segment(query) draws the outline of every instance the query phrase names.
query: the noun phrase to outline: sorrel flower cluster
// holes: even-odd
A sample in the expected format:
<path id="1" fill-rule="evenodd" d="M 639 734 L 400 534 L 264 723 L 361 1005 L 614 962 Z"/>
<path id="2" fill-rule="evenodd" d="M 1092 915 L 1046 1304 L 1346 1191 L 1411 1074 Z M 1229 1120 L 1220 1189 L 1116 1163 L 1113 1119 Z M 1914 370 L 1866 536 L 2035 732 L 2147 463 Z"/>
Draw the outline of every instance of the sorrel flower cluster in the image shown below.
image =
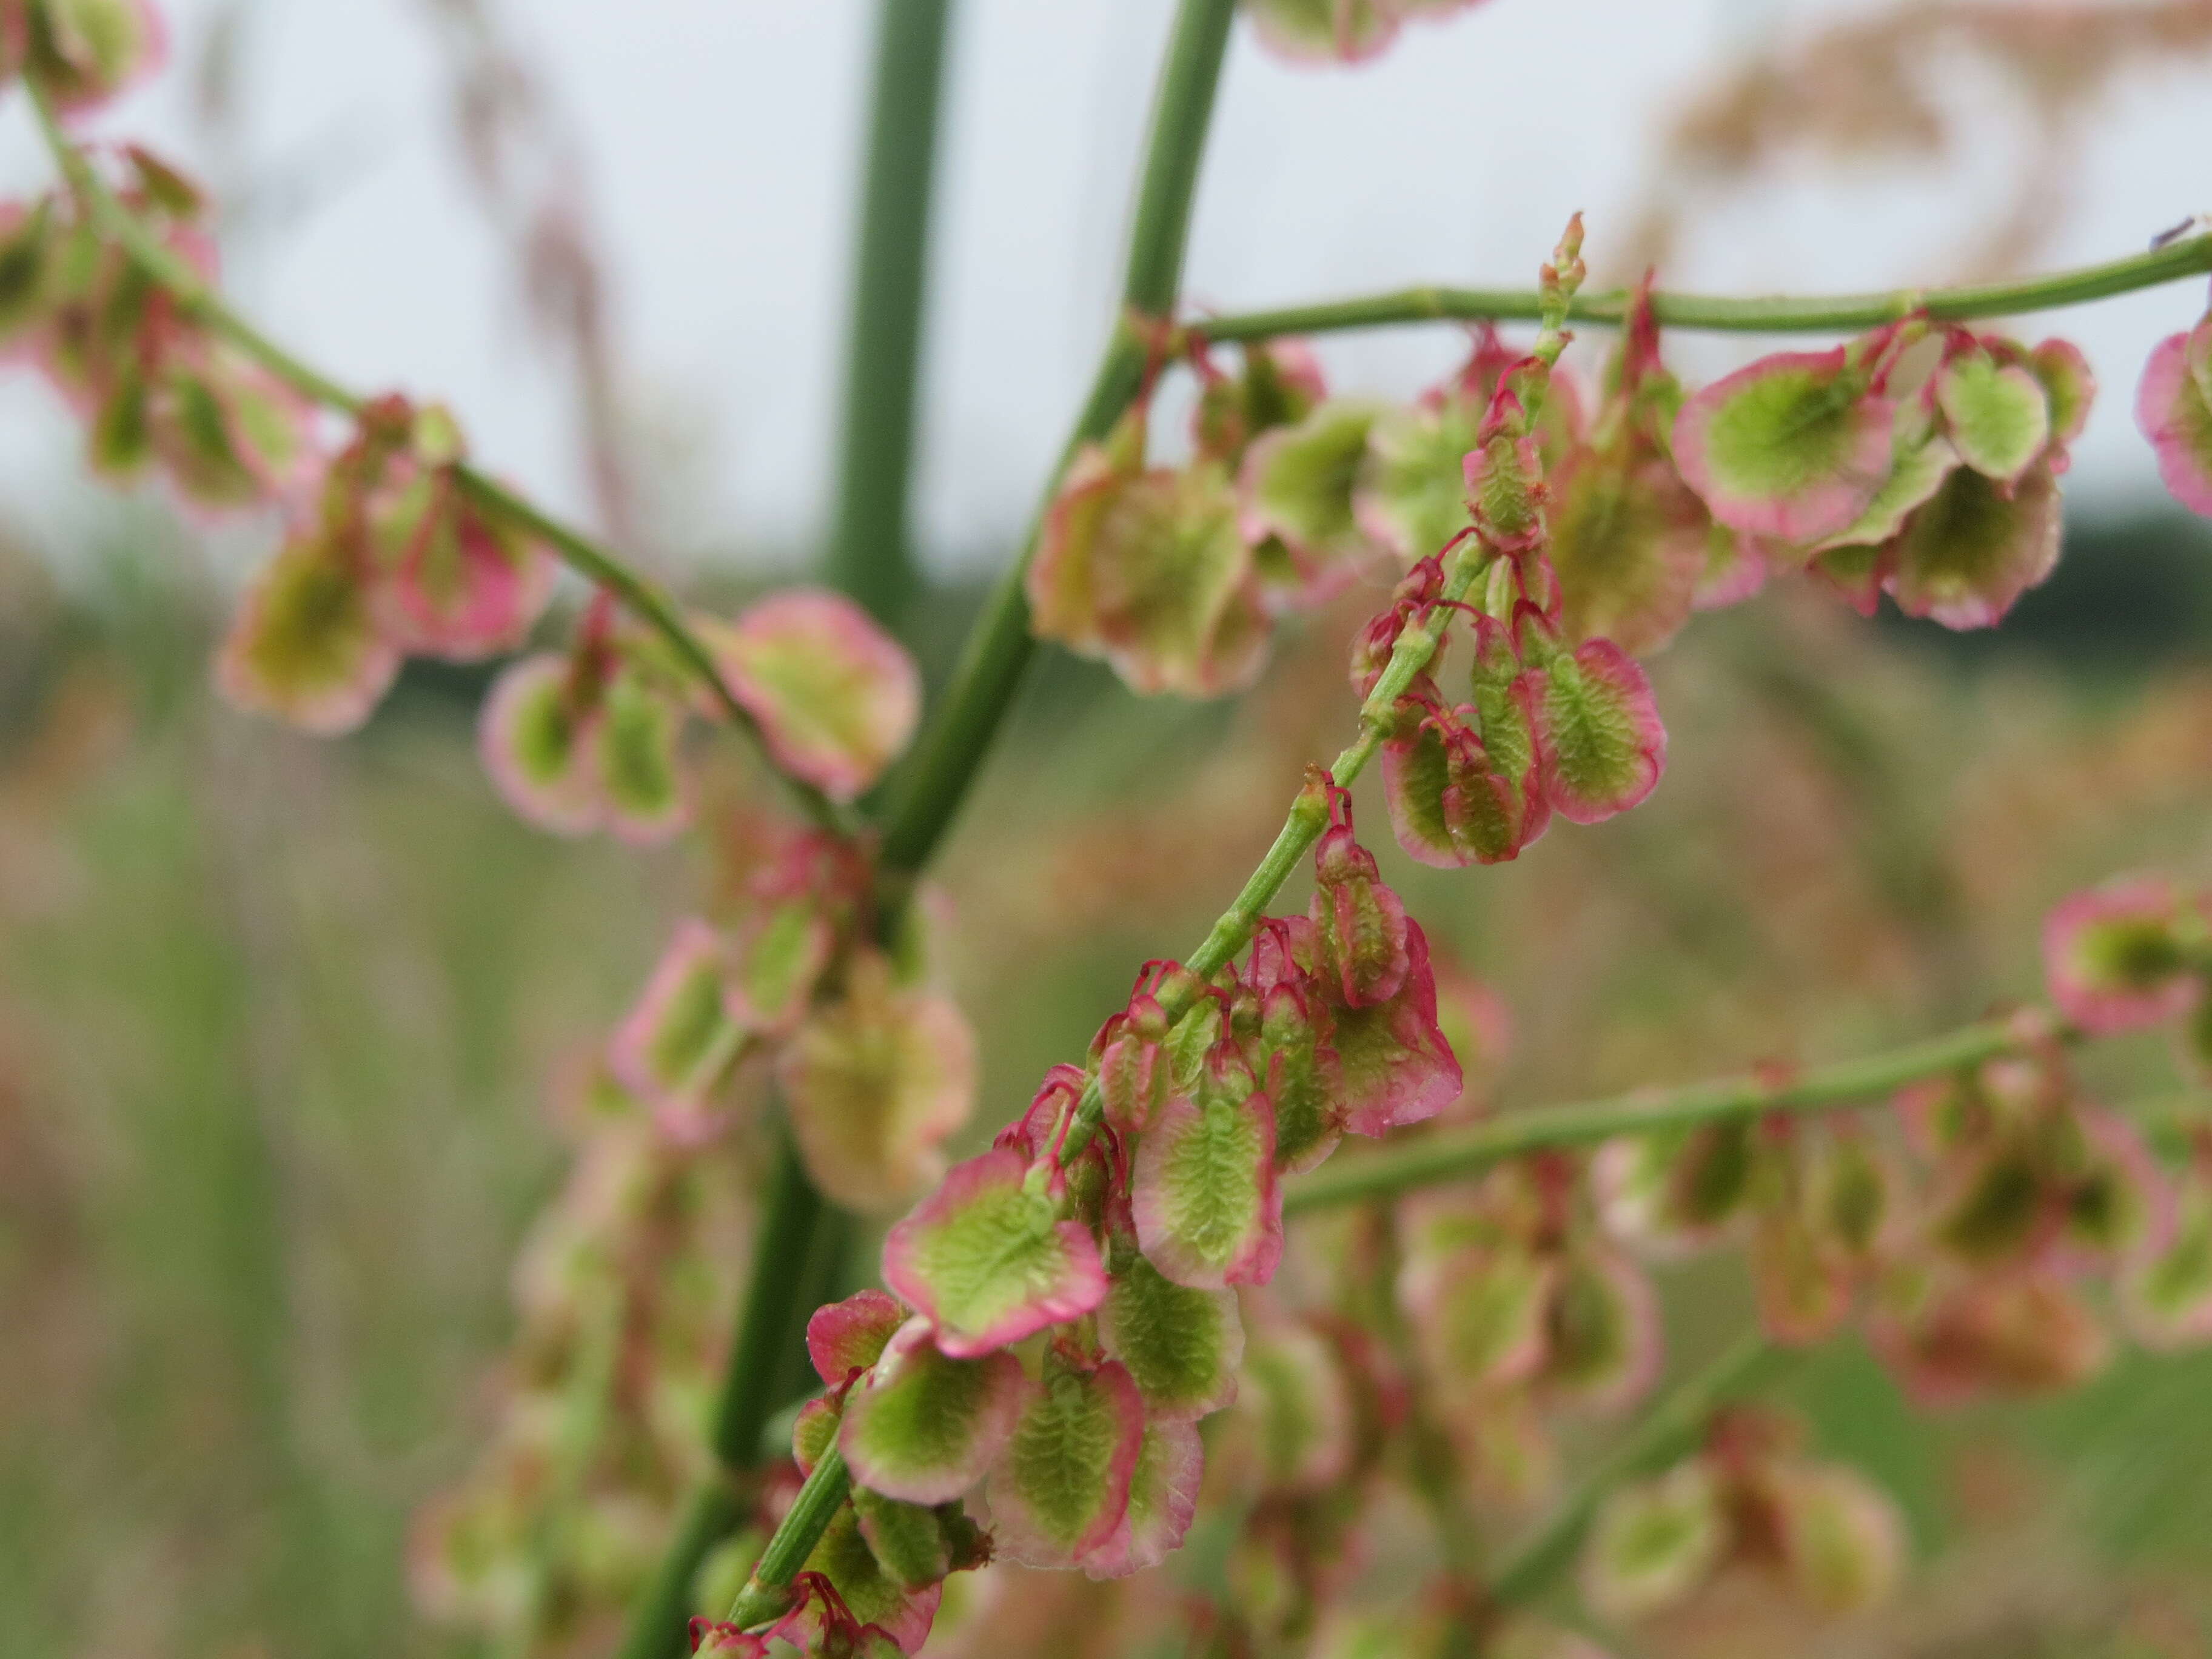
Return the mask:
<path id="1" fill-rule="evenodd" d="M 519 814 L 550 830 L 658 841 L 691 819 L 684 726 L 695 711 L 749 726 L 816 823 L 714 827 L 730 869 L 716 902 L 681 923 L 590 1091 L 582 1157 L 520 1275 L 517 1388 L 479 1478 L 426 1529 L 420 1577 L 430 1600 L 510 1635 L 578 1638 L 643 1580 L 688 1492 L 724 1498 L 804 1558 L 696 1633 L 702 1650 L 910 1653 L 928 1635 L 945 1576 L 997 1559 L 1117 1577 L 1162 1559 L 1193 1524 L 1204 1468 L 1227 1535 L 1228 1603 L 1206 1615 L 1221 1650 L 1375 1651 L 1376 1632 L 1339 1603 L 1363 1550 L 1383 1548 L 1391 1487 L 1417 1492 L 1446 1543 L 1413 1618 L 1380 1632 L 1394 1651 L 1585 1652 L 1542 1629 L 1498 1630 L 1516 1566 L 1473 1572 L 1449 1543 L 1544 1487 L 1555 1418 L 1629 1408 L 1660 1374 L 1662 1336 L 1647 1262 L 1747 1241 L 1768 1335 L 1799 1346 L 1856 1322 L 1913 1393 L 1931 1401 L 2079 1381 L 2111 1350 L 2105 1279 L 2126 1329 L 2159 1346 L 2212 1338 L 2212 1153 L 2199 1134 L 2169 1175 L 2129 1121 L 2086 1097 L 2068 1062 L 2073 1040 L 2172 1020 L 2198 1060 L 2212 1050 L 2203 897 L 2139 880 L 2062 906 L 2046 942 L 2055 1020 L 2026 1012 L 1968 1062 L 1921 1068 L 1891 1113 L 1818 1119 L 1748 1103 L 1660 1132 L 1460 1164 L 1456 1185 L 1409 1178 L 1286 1238 L 1286 1185 L 1350 1135 L 1471 1136 L 1462 1064 L 1499 1040 L 1484 996 L 1454 981 L 1354 833 L 1348 787 L 1378 757 L 1394 831 L 1414 859 L 1452 868 L 1514 858 L 1557 817 L 1592 823 L 1644 799 L 1663 770 L 1667 740 L 1638 657 L 1784 570 L 1959 628 L 1992 624 L 2057 557 L 2058 479 L 2094 391 L 2079 353 L 1905 313 L 1831 351 L 1776 353 L 1692 394 L 1663 365 L 1650 283 L 1611 310 L 1623 338 L 1595 393 L 1555 372 L 1582 271 L 1577 222 L 1535 296 L 1543 329 L 1525 354 L 1481 325 L 1463 365 L 1407 408 L 1331 394 L 1307 345 L 1250 328 L 1229 372 L 1200 325 L 1174 326 L 1171 281 L 1124 326 L 1152 344 L 1144 393 L 1060 479 L 1024 586 L 1036 632 L 1108 661 L 1139 691 L 1217 696 L 1260 672 L 1275 622 L 1386 571 L 1399 586 L 1353 643 L 1359 738 L 1302 793 L 1277 849 L 1189 964 L 1149 963 L 1081 1065 L 1056 1067 L 990 1151 L 945 1172 L 940 1147 L 971 1109 L 975 1042 L 938 981 L 928 894 L 890 908 L 854 803 L 914 735 L 920 682 L 902 651 L 845 599 L 806 589 L 769 594 L 730 621 L 675 613 L 647 586 L 472 470 L 452 416 L 402 397 L 357 399 L 277 350 L 220 305 L 199 192 L 143 149 L 93 163 L 56 131 L 68 190 L 0 213 L 0 324 L 84 417 L 94 465 L 118 478 L 156 471 L 195 510 L 273 507 L 287 536 L 246 598 L 217 670 L 234 700 L 324 732 L 363 720 L 410 654 L 483 659 L 531 641 L 564 558 L 600 583 L 565 647 L 521 657 L 500 675 L 479 728 L 487 769 Z M 1776 1418 L 1729 1410 L 1689 1460 L 1605 1510 L 1584 1565 L 1592 1604 L 1632 1619 L 1734 1568 L 1770 1570 L 1819 1608 L 1869 1601 L 1896 1575 L 1900 1531 L 1877 1492 L 1807 1454 Z M 773 1079 L 811 1184 L 849 1209 L 891 1212 L 943 1178 L 889 1237 L 884 1283 L 816 1314 L 806 1345 L 823 1390 L 799 1416 L 790 1464 L 732 1495 L 720 1483 L 754 1452 L 699 1441 L 743 1133 Z M 28 76 L 46 114 L 94 106 L 154 61 L 161 31 L 140 0 L 0 0 L 0 70 Z M 2154 353 L 2136 407 L 2174 494 L 2212 512 L 2212 319 Z M 1246 0 L 1259 34 L 1287 54 L 1352 61 L 1467 0 Z M 1176 362 L 1200 380 L 1187 461 L 1152 463 L 1150 392 Z M 1315 890 L 1304 914 L 1263 914 L 1309 848 Z"/>
<path id="2" fill-rule="evenodd" d="M 1109 660 L 1134 690 L 1207 696 L 1248 684 L 1263 665 L 1273 616 L 1316 605 L 1390 561 L 1412 569 L 1474 523 L 1469 455 L 1506 495 L 1541 471 L 1545 482 L 1509 542 L 1543 520 L 1551 574 L 1530 607 L 1565 643 L 1610 642 L 1584 672 L 1619 682 L 1622 653 L 1646 654 L 1668 642 L 1694 611 L 1739 603 L 1778 572 L 1804 571 L 1869 614 L 1884 591 L 1906 612 L 1957 628 L 1990 627 L 2056 563 L 2061 529 L 2057 482 L 2088 412 L 2095 385 L 2078 350 L 2057 339 L 2028 349 L 2002 337 L 1911 318 L 1824 353 L 1778 352 L 1689 396 L 1663 364 L 1648 283 L 1638 292 L 1595 413 L 1568 377 L 1557 376 L 1525 455 L 1499 459 L 1486 422 L 1495 391 L 1519 359 L 1484 325 L 1463 367 L 1407 408 L 1328 396 L 1311 351 L 1295 339 L 1247 343 L 1238 374 L 1218 369 L 1196 324 L 1179 343 L 1202 380 L 1188 464 L 1146 470 L 1143 401 L 1106 442 L 1081 451 L 1052 510 L 1029 582 L 1035 626 L 1042 635 Z M 1492 842 L 1506 857 L 1524 841 L 1501 828 Z"/>
<path id="3" fill-rule="evenodd" d="M 883 1273 L 894 1297 L 870 1291 L 816 1316 L 809 1342 L 829 1394 L 800 1419 L 796 1452 L 805 1469 L 833 1437 L 856 1483 L 853 1525 L 905 1600 L 833 1551 L 823 1569 L 833 1595 L 801 1603 L 805 1619 L 840 1605 L 900 1639 L 926 1623 L 933 1587 L 969 1543 L 957 1501 L 979 1491 L 1000 1559 L 1113 1577 L 1156 1563 L 1182 1540 L 1195 1504 L 1203 1457 L 1196 1423 L 1232 1400 L 1245 1339 L 1233 1288 L 1271 1280 L 1283 1251 L 1280 1177 L 1320 1162 L 1345 1133 L 1372 1136 L 1433 1115 L 1461 1095 L 1462 1073 L 1438 1026 L 1434 975 L 1425 937 L 1354 838 L 1346 798 L 1323 777 L 1310 786 L 1310 801 L 1329 821 L 1315 849 L 1315 892 L 1307 915 L 1263 922 L 1242 966 L 1201 979 L 1173 962 L 1148 964 L 1126 1006 L 1100 1029 L 1087 1067 L 1058 1066 L 990 1151 L 957 1167 L 888 1237 Z"/>

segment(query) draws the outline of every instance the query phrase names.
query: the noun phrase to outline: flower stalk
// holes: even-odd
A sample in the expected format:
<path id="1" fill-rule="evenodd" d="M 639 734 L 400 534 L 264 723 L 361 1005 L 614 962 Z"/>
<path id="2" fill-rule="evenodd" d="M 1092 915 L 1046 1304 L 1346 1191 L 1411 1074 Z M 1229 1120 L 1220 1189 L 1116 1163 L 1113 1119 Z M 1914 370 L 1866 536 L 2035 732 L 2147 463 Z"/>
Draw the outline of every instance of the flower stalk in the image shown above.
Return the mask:
<path id="1" fill-rule="evenodd" d="M 1589 1146 L 1619 1136 L 1679 1130 L 1750 1115 L 1820 1110 L 1875 1099 L 1911 1082 L 1962 1069 L 2021 1048 L 2028 1039 L 2028 1027 L 2020 1018 L 1988 1019 L 1889 1051 L 1808 1071 L 1787 1082 L 1747 1077 L 1699 1083 L 1667 1091 L 1640 1090 L 1603 1099 L 1517 1113 L 1333 1164 L 1289 1185 L 1285 1193 L 1285 1216 L 1467 1178 L 1505 1160 L 1536 1151 Z"/>
<path id="2" fill-rule="evenodd" d="M 1148 327 L 1170 321 L 1177 297 L 1193 202 L 1235 6 L 1234 0 L 1182 0 L 1175 21 L 1153 108 L 1152 128 L 1133 219 L 1121 298 L 1123 307 L 1088 396 L 1024 539 L 1022 554 L 994 585 L 963 647 L 946 695 L 918 745 L 886 824 L 880 860 L 888 873 L 910 877 L 927 862 L 955 814 L 1001 722 L 1034 650 L 1024 582 L 1048 503 L 1067 460 L 1082 443 L 1103 439 L 1141 391 L 1149 359 Z"/>
<path id="3" fill-rule="evenodd" d="M 1911 288 L 1826 296 L 1726 296 L 1655 290 L 1650 297 L 1654 319 L 1665 327 L 1710 331 L 1765 333 L 1849 333 L 1875 328 L 1914 315 L 1954 322 L 2054 310 L 2212 272 L 2212 234 L 2203 234 L 2126 258 L 2014 281 L 1932 289 Z M 1209 342 L 1230 343 L 1442 321 L 1528 321 L 1541 318 L 1541 295 L 1536 289 L 1419 286 L 1340 301 L 1304 304 L 1206 319 L 1195 326 Z M 1626 320 L 1635 295 L 1618 289 L 1575 298 L 1569 321 L 1617 326 Z"/>

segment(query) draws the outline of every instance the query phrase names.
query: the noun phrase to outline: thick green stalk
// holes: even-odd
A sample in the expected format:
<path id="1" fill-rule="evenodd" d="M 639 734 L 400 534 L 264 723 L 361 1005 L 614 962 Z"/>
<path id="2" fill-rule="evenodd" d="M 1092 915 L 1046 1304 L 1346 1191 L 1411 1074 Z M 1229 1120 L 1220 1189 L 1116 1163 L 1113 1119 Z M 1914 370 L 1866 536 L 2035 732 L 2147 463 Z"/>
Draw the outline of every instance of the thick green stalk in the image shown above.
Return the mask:
<path id="1" fill-rule="evenodd" d="M 1547 1518 L 1506 1553 L 1487 1586 L 1491 1605 L 1505 1608 L 1527 1602 L 1542 1591 L 1554 1573 L 1569 1561 L 1599 1506 L 1614 1486 L 1660 1467 L 1692 1443 L 1716 1409 L 1729 1398 L 1752 1390 L 1779 1353 L 1755 1332 L 1741 1339 L 1705 1370 L 1682 1382 L 1647 1413 L 1584 1474 Z"/>
<path id="2" fill-rule="evenodd" d="M 881 8 L 853 296 L 837 490 L 837 521 L 826 562 L 829 580 L 886 623 L 893 621 L 912 589 L 907 524 L 933 173 L 950 0 L 884 0 Z M 743 1476 L 763 1462 L 764 1425 L 806 1386 L 805 1322 L 815 1307 L 836 1297 L 852 1223 L 818 1196 L 787 1132 L 770 1176 L 751 1273 L 712 1428 L 712 1449 L 724 1476 Z M 696 1498 L 633 1619 L 622 1659 L 665 1659 L 681 1650 L 699 1565 L 740 1516 L 723 1480 Z"/>
<path id="3" fill-rule="evenodd" d="M 764 1425 L 791 1390 L 790 1352 L 813 1304 L 806 1300 L 818 1275 L 809 1271 L 828 1208 L 809 1180 L 787 1131 L 783 1131 L 769 1180 L 739 1317 L 709 1436 L 719 1473 L 693 1498 L 649 1586 L 632 1613 L 620 1659 L 663 1659 L 683 1651 L 698 1565 L 741 1516 L 735 1481 L 760 1465 Z"/>
<path id="4" fill-rule="evenodd" d="M 1046 510 L 1068 456 L 1083 442 L 1102 440 L 1134 399 L 1143 382 L 1147 349 L 1140 327 L 1170 321 L 1176 300 L 1191 209 L 1235 0 L 1181 0 L 1154 104 L 1150 136 L 1133 222 L 1122 295 L 1123 306 L 1089 397 L 1049 480 L 1018 559 L 995 585 L 969 635 L 950 686 L 905 775 L 887 824 L 880 856 L 887 871 L 910 876 L 927 861 L 954 816 L 1008 708 L 1033 648 L 1024 583 Z"/>
<path id="5" fill-rule="evenodd" d="M 1734 297 L 1655 291 L 1653 312 L 1662 325 L 1700 331 L 1758 332 L 1848 332 L 1875 327 L 1921 312 L 1941 322 L 2044 312 L 2212 272 L 2212 234 L 2197 234 L 2133 257 L 2008 283 L 1806 297 L 1778 296 Z M 1537 290 L 1415 287 L 1370 296 L 1290 307 L 1208 319 L 1198 326 L 1209 341 L 1231 342 L 1438 321 L 1535 320 L 1542 314 Z M 1623 289 L 1578 297 L 1570 309 L 1570 320 L 1602 325 L 1623 322 L 1632 296 Z"/>
<path id="6" fill-rule="evenodd" d="M 111 190 L 60 126 L 42 90 L 31 80 L 25 82 L 43 133 L 57 164 L 97 226 L 168 292 L 176 305 L 310 401 L 350 416 L 359 415 L 368 400 L 294 356 L 243 318 L 183 259 L 161 242 Z M 731 693 L 705 647 L 686 625 L 674 601 L 594 539 L 543 513 L 518 494 L 465 465 L 458 470 L 463 485 L 480 504 L 542 540 L 578 573 L 609 589 L 663 639 L 715 698 L 725 714 L 769 755 L 755 718 Z M 817 788 L 775 769 L 806 814 L 821 826 L 842 832 L 848 828 L 845 817 Z"/>
<path id="7" fill-rule="evenodd" d="M 1285 1192 L 1285 1214 L 1391 1195 L 1422 1186 L 1464 1178 L 1502 1161 L 1540 1150 L 1591 1145 L 1620 1135 L 1678 1130 L 1752 1114 L 1814 1110 L 1877 1098 L 1911 1082 L 1978 1063 L 2021 1046 L 2020 1027 L 2008 1019 L 1990 1019 L 1893 1050 L 1808 1071 L 1789 1082 L 1772 1082 L 1748 1077 L 1698 1084 L 1666 1091 L 1638 1091 L 1610 1098 L 1506 1115 L 1463 1129 L 1446 1131 L 1363 1156 L 1347 1158 L 1291 1183 Z"/>
<path id="8" fill-rule="evenodd" d="M 1133 318 L 1169 319 L 1175 305 L 1193 198 L 1235 0 L 1182 0 L 1163 70 L 1133 225 L 1123 295 L 1125 306 L 1060 465 L 1080 442 L 1103 437 L 1136 396 L 1145 372 L 1146 347 Z M 894 878 L 912 875 L 928 861 L 975 774 L 1027 664 L 1031 647 L 1023 580 L 1038 526 L 1032 525 L 1023 557 L 999 582 L 969 635 L 944 703 L 918 749 L 879 851 L 880 866 Z M 750 1626 L 773 1617 L 787 1603 L 789 1585 L 842 1501 L 850 1480 L 834 1449 L 819 1462 L 780 1526 L 732 1613 L 733 1621 Z"/>
<path id="9" fill-rule="evenodd" d="M 908 514 L 934 157 L 950 0 L 884 0 L 878 11 L 877 52 L 848 335 L 836 520 L 827 562 L 830 580 L 889 626 L 896 623 L 915 588 Z"/>

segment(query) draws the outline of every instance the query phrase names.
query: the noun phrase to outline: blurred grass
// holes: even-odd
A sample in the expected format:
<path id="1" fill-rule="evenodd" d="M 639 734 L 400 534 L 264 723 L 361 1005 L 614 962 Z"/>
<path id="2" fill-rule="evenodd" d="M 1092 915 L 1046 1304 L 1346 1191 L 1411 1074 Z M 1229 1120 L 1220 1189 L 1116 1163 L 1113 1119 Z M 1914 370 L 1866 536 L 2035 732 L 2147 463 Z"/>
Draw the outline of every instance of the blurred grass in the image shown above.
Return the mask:
<path id="1" fill-rule="evenodd" d="M 465 1468 L 489 1414 L 515 1241 L 564 1166 L 560 1079 L 624 1005 L 671 921 L 703 887 L 697 856 L 550 842 L 506 816 L 474 767 L 468 724 L 481 674 L 415 672 L 362 737 L 317 744 L 216 708 L 204 692 L 211 612 L 191 559 L 155 522 L 129 515 L 104 525 L 65 592 L 20 556 L 0 563 L 0 1657 L 434 1655 L 448 1646 L 408 1613 L 402 1557 L 410 1509 Z M 2036 919 L 2069 886 L 2136 862 L 2212 876 L 2212 552 L 2200 527 L 2163 519 L 2078 529 L 2060 574 L 1997 636 L 1964 641 L 1895 620 L 1873 629 L 1796 591 L 1698 624 L 1655 666 L 1674 743 L 1668 781 L 1647 808 L 1599 831 L 1561 829 L 1515 866 L 1449 877 L 1385 860 L 1441 945 L 1499 984 L 1521 1032 L 1503 1095 L 1518 1104 L 1897 1041 L 2033 987 Z M 1338 618 L 1317 623 L 1243 705 L 1134 704 L 1096 667 L 1047 656 L 945 867 L 963 916 L 955 968 L 988 1054 L 977 1139 L 1019 1107 L 1044 1066 L 1078 1051 L 1142 959 L 1185 947 L 1270 836 L 1305 757 L 1331 751 L 1348 720 Z M 1863 1463 L 1905 1500 L 1929 1569 L 1919 1625 L 1881 1651 L 1989 1651 L 1940 1593 L 1992 1540 L 2077 1595 L 2081 1632 L 2108 1631 L 2137 1594 L 2202 1602 L 2212 1560 L 2212 1358 L 2130 1359 L 2066 1401 L 1918 1419 L 1863 1353 L 1847 1345 L 1816 1358 L 1791 1386 L 1824 1448 Z M 1672 1287 L 1679 1354 L 1717 1339 L 1745 1306 L 1738 1267 L 1723 1263 Z M 2117 1095 L 2172 1086 L 2164 1053 L 2144 1044 L 2098 1060 L 2097 1079 Z M 924 653 L 940 673 L 972 594 L 936 595 L 921 612 Z M 1370 841 L 1383 842 L 1380 799 L 1362 798 Z"/>

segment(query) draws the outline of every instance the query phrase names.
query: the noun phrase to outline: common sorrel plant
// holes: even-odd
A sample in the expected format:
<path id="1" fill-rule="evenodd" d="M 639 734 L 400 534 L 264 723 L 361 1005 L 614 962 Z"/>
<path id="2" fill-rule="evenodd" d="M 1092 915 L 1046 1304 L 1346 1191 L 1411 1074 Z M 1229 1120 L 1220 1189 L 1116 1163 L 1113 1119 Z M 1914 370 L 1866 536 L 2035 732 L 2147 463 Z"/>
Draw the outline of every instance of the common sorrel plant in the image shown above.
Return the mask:
<path id="1" fill-rule="evenodd" d="M 997 1563 L 1116 1578 L 1161 1567 L 1198 1532 L 1210 1564 L 1176 1622 L 1196 1652 L 1425 1653 L 1579 1644 L 1527 1611 L 1577 1557 L 1586 1611 L 1627 1625 L 1747 1568 L 1824 1613 L 1878 1601 L 1905 1570 L 1898 1511 L 1864 1474 L 1814 1455 L 1787 1415 L 1748 1396 L 1779 1358 L 1855 1329 L 1926 1405 L 2077 1384 L 2124 1339 L 2160 1349 L 2212 1340 L 2212 1133 L 2190 1125 L 2170 1159 L 2075 1076 L 2078 1045 L 2165 1025 L 2188 1068 L 2212 1067 L 2212 894 L 2124 876 L 2058 906 L 2044 941 L 2048 1000 L 1841 1065 L 1549 1109 L 1494 1114 L 1478 1076 L 1505 1041 L 1498 998 L 1443 957 L 1359 836 L 1352 790 L 1371 766 L 1398 846 L 1438 870 L 1511 861 L 1554 825 L 1601 826 L 1661 786 L 1668 736 L 1642 662 L 1691 619 L 1789 578 L 1959 629 L 1993 627 L 2059 557 L 2060 481 L 2097 389 L 2078 349 L 1996 332 L 1996 320 L 2212 272 L 2212 236 L 2195 230 L 2112 264 L 1995 286 L 1807 300 L 1587 291 L 1579 215 L 1525 292 L 1429 289 L 1251 315 L 1193 317 L 1177 295 L 1185 232 L 1234 4 L 1182 0 L 1158 86 L 1115 327 L 1027 548 L 996 587 L 935 710 L 896 636 L 926 199 L 945 8 L 895 4 L 882 43 L 834 590 L 782 589 L 726 617 L 696 612 L 474 466 L 458 422 L 437 404 L 347 391 L 276 347 L 222 301 L 199 189 L 143 149 L 88 151 L 68 125 L 154 64 L 161 27 L 136 0 L 25 0 L 0 12 L 0 42 L 52 146 L 61 184 L 0 217 L 0 328 L 82 416 L 97 471 L 159 477 L 196 513 L 262 512 L 283 534 L 239 608 L 215 672 L 237 705 L 324 733 L 359 726 L 410 658 L 506 659 L 481 713 L 483 765 L 516 814 L 552 834 L 717 837 L 732 873 L 708 913 L 684 918 L 605 1047 L 591 1143 L 525 1257 L 516 1388 L 476 1478 L 424 1518 L 416 1568 L 433 1608 L 519 1652 L 561 1650 L 609 1600 L 632 1600 L 626 1655 L 915 1652 L 975 1613 L 959 1577 Z M 986 1150 L 951 1161 L 977 1094 L 977 1042 L 945 984 L 945 909 L 922 882 L 1039 638 L 1104 661 L 1136 693 L 1212 698 L 1252 684 L 1284 619 L 1366 588 L 1375 604 L 1350 642 L 1345 747 L 1310 764 L 1273 844 L 1211 930 L 1182 958 L 1144 962 L 1083 1056 L 1054 1066 Z M 1650 1263 L 1739 1244 L 1763 1328 L 1656 1399 L 1667 1340 Z M 2152 354 L 2136 411 L 2174 496 L 2212 514 L 2212 315 Z M 1473 325 L 1464 352 L 1405 406 L 1331 391 L 1306 337 L 1440 318 Z M 1291 57 L 1358 60 L 1453 2 L 1248 0 L 1256 38 Z M 1389 1607 L 1359 1590 L 1363 1531 L 1394 1491 L 1428 1511 L 1440 1566 Z M 765 1124 L 772 1148 L 734 1335 L 704 1295 L 745 1192 L 735 1138 Z M 693 783 L 698 723 L 737 732 L 782 798 L 714 822 Z M 1819 336 L 1692 390 L 1665 362 L 1663 331 L 1685 327 Z M 847 1294 L 848 1216 L 886 1221 L 877 1285 Z M 1576 324 L 1617 335 L 1600 384 L 1579 386 L 1560 361 Z M 1156 393 L 1184 374 L 1196 391 L 1187 447 L 1155 431 Z M 1561 1425 L 1628 1420 L 1563 1484 Z M 1547 1509 L 1502 1541 L 1474 1535 L 1492 1501 Z M 589 592 L 549 624 L 564 565 Z"/>

